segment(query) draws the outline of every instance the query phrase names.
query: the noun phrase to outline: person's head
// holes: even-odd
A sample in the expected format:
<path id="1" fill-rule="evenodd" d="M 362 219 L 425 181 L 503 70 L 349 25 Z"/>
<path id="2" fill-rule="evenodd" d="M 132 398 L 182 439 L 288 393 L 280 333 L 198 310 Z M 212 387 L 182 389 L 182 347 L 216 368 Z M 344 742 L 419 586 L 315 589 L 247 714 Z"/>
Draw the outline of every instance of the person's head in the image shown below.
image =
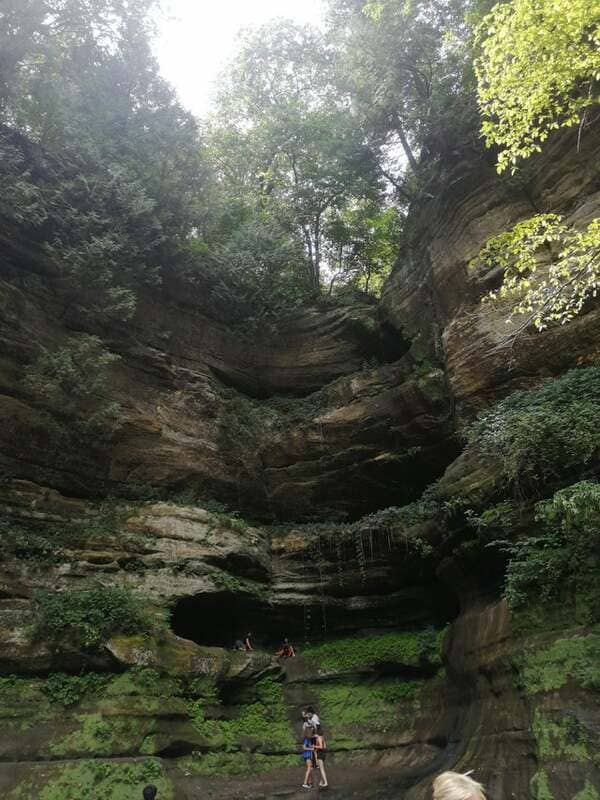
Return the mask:
<path id="1" fill-rule="evenodd" d="M 310 706 L 307 706 L 306 709 L 307 714 L 310 716 L 312 716 L 315 712 L 314 707 Z"/>
<path id="2" fill-rule="evenodd" d="M 286 645 L 290 644 L 289 643 L 288 638 L 284 638 L 283 640 L 283 644 Z"/>
<path id="3" fill-rule="evenodd" d="M 249 632 L 246 634 L 246 638 L 250 639 L 252 637 L 252 633 L 250 632 Z"/>
<path id="4" fill-rule="evenodd" d="M 464 774 L 448 771 L 437 776 L 433 783 L 433 800 L 486 800 L 485 797 L 483 786 L 471 778 L 468 773 Z"/>
<path id="5" fill-rule="evenodd" d="M 157 794 L 157 790 L 156 786 L 152 785 L 146 785 L 143 790 L 143 796 L 144 800 L 154 800 Z"/>

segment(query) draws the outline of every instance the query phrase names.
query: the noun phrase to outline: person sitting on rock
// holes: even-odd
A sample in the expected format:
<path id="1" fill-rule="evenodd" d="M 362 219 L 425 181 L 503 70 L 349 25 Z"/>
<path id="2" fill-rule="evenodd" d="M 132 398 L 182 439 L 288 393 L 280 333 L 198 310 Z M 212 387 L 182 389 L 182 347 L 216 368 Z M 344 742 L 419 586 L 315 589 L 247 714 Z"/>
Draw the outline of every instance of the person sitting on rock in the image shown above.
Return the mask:
<path id="1" fill-rule="evenodd" d="M 314 766 L 316 766 L 315 753 L 315 749 L 313 743 L 314 729 L 308 727 L 303 729 L 303 748 L 302 757 L 305 762 L 305 774 L 302 788 L 310 789 L 312 784 L 312 771 Z"/>
<path id="2" fill-rule="evenodd" d="M 241 639 L 237 639 L 234 643 L 234 650 L 240 651 L 244 652 L 246 649 L 244 643 Z"/>
<path id="3" fill-rule="evenodd" d="M 157 787 L 153 785 L 146 785 L 143 790 L 143 800 L 155 800 L 157 793 Z"/>
<path id="4" fill-rule="evenodd" d="M 245 651 L 249 652 L 253 651 L 252 640 L 252 633 L 248 632 L 244 640 L 243 646 Z"/>
<path id="5" fill-rule="evenodd" d="M 483 786 L 471 778 L 469 773 L 464 774 L 448 771 L 437 776 L 433 783 L 433 800 L 486 800 Z"/>
<path id="6" fill-rule="evenodd" d="M 295 652 L 293 646 L 289 642 L 288 638 L 284 638 L 282 644 L 281 648 L 276 652 L 275 656 L 282 658 L 290 658 L 295 656 Z"/>

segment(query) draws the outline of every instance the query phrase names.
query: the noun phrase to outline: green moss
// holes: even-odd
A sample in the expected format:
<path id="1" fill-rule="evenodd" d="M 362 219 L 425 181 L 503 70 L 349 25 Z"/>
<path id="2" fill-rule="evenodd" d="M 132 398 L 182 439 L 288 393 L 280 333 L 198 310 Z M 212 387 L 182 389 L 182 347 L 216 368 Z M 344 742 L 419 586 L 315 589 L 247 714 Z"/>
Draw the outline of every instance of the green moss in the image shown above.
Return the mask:
<path id="1" fill-rule="evenodd" d="M 50 745 L 50 751 L 53 755 L 65 757 L 86 754 L 93 756 L 105 756 L 112 755 L 114 751 L 114 741 L 113 726 L 103 719 L 102 715 L 98 713 L 77 715 L 75 719 L 81 725 L 78 729 L 68 734 Z"/>
<path id="2" fill-rule="evenodd" d="M 267 755 L 259 753 L 241 752 L 226 753 L 218 752 L 210 752 L 205 754 L 196 753 L 191 756 L 178 760 L 177 765 L 185 774 L 192 774 L 208 776 L 228 776 L 260 773 L 292 766 L 301 766 L 300 754 L 296 755 Z"/>
<path id="3" fill-rule="evenodd" d="M 585 783 L 584 788 L 573 797 L 572 800 L 600 800 L 600 795 L 595 787 L 591 784 L 589 780 L 586 780 Z"/>
<path id="4" fill-rule="evenodd" d="M 34 796 L 40 800 L 80 800 L 84 797 L 90 800 L 129 800 L 141 793 L 139 788 L 150 782 L 158 787 L 160 800 L 174 800 L 175 796 L 171 782 L 164 774 L 161 762 L 157 759 L 148 759 L 132 762 L 115 762 L 91 759 L 82 760 L 64 765 L 55 765 L 45 768 L 33 769 L 31 777 L 6 795 L 6 800 L 26 800 Z"/>
<path id="5" fill-rule="evenodd" d="M 600 691 L 600 633 L 595 631 L 587 635 L 580 635 L 565 639 L 558 639 L 546 648 L 526 652 L 514 658 L 514 663 L 518 670 L 520 687 L 528 694 L 559 689 L 571 679 L 587 689 Z"/>
<path id="6" fill-rule="evenodd" d="M 227 752 L 233 752 L 244 749 L 268 748 L 270 752 L 289 752 L 296 749 L 296 743 L 289 724 L 281 684 L 270 678 L 262 678 L 254 687 L 257 694 L 255 702 L 239 704 L 237 716 L 233 719 L 219 720 L 206 718 L 206 704 L 204 700 L 188 700 L 187 709 L 195 729 L 204 736 L 213 748 Z"/>
<path id="7" fill-rule="evenodd" d="M 327 721 L 327 738 L 331 749 L 359 749 L 364 746 L 364 738 L 373 734 L 384 733 L 411 726 L 412 722 L 420 707 L 420 695 L 425 681 L 406 681 L 396 678 L 381 678 L 375 683 L 362 683 L 354 681 L 344 681 L 324 684 L 318 688 L 318 706 L 323 719 Z"/>
<path id="8" fill-rule="evenodd" d="M 530 784 L 530 792 L 532 800 L 555 800 L 555 799 L 550 787 L 548 776 L 544 770 L 539 770 L 532 778 Z"/>
<path id="9" fill-rule="evenodd" d="M 340 639 L 304 649 L 303 656 L 323 670 L 345 672 L 355 669 L 389 663 L 399 664 L 409 667 L 425 667 L 430 668 L 442 664 L 440 651 L 443 631 L 426 630 L 418 632 L 389 633 L 377 635 Z"/>
<path id="10" fill-rule="evenodd" d="M 4 727 L 9 727 L 16 731 L 25 731 L 51 720 L 58 714 L 58 710 L 43 693 L 44 681 L 40 679 L 23 678 L 11 675 L 0 679 L 0 718 Z"/>
<path id="11" fill-rule="evenodd" d="M 581 762 L 589 760 L 588 737 L 586 729 L 574 715 L 567 715 L 557 721 L 536 709 L 532 725 L 532 731 L 536 740 L 539 758 L 544 759 L 558 759 L 570 761 Z"/>

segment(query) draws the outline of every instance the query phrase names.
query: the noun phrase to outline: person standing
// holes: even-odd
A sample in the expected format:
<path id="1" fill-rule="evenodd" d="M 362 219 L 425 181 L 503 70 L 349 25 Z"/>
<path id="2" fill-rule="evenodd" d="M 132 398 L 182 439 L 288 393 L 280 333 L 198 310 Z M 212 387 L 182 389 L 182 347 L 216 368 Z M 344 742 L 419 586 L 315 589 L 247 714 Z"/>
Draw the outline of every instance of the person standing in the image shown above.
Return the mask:
<path id="1" fill-rule="evenodd" d="M 322 735 L 322 731 L 316 732 L 315 730 L 315 735 L 312 740 L 313 742 L 316 766 L 318 767 L 321 777 L 319 785 L 322 789 L 328 787 L 328 781 L 325 769 L 326 749 L 326 742 L 324 736 Z"/>
<path id="2" fill-rule="evenodd" d="M 316 765 L 313 741 L 314 731 L 310 726 L 303 729 L 303 748 L 302 757 L 305 763 L 305 773 L 302 788 L 306 789 L 310 789 L 312 785 L 312 775 L 313 767 Z"/>
<path id="3" fill-rule="evenodd" d="M 250 652 L 253 651 L 252 640 L 252 633 L 248 632 L 244 640 L 244 648 L 246 652 Z"/>

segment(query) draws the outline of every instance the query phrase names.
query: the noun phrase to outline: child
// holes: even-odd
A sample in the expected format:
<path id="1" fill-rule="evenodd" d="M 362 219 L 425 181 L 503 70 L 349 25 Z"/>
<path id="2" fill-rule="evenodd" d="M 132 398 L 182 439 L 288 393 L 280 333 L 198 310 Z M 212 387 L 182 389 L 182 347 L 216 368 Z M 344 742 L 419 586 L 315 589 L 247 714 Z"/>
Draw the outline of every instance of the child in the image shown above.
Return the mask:
<path id="1" fill-rule="evenodd" d="M 322 729 L 313 738 L 312 743 L 313 741 L 315 760 L 321 776 L 321 780 L 319 784 L 320 787 L 324 788 L 328 787 L 328 782 L 324 764 L 326 756 L 326 742 L 322 734 Z"/>
<path id="2" fill-rule="evenodd" d="M 314 747 L 312 741 L 315 731 L 311 728 L 305 728 L 303 732 L 304 737 L 303 744 L 303 750 L 302 757 L 305 761 L 306 769 L 302 788 L 309 789 L 311 788 L 312 780 L 312 770 L 315 763 Z"/>

